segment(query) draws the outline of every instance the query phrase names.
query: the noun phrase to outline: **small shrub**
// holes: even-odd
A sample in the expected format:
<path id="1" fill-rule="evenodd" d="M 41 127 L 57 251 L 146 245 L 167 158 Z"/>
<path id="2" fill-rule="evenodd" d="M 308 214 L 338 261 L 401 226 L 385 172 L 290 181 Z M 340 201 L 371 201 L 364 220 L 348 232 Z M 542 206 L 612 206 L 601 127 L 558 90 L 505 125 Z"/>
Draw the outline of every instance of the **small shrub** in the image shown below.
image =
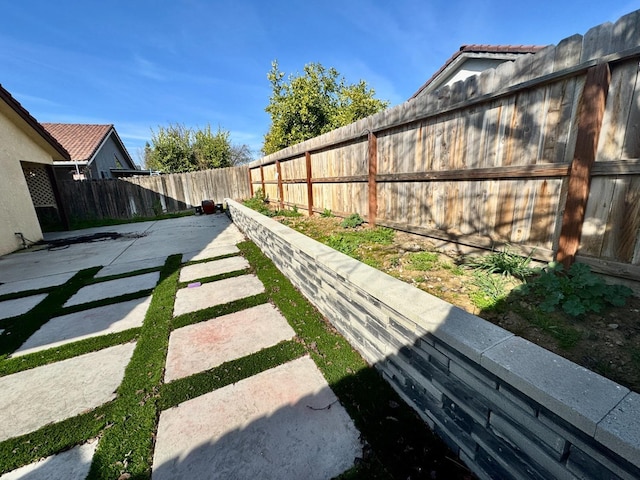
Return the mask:
<path id="1" fill-rule="evenodd" d="M 256 211 L 266 216 L 270 217 L 275 216 L 276 212 L 272 210 L 268 207 L 268 199 L 266 198 L 262 189 L 258 188 L 255 192 L 253 197 L 249 199 L 243 201 L 243 205 Z"/>
<path id="2" fill-rule="evenodd" d="M 630 288 L 620 285 L 607 285 L 602 278 L 593 273 L 587 264 L 575 263 L 565 272 L 562 264 L 551 262 L 540 273 L 536 278 L 518 288 L 519 293 L 535 295 L 541 299 L 538 308 L 545 312 L 551 312 L 560 307 L 566 314 L 577 317 L 588 312 L 600 312 L 608 305 L 622 307 L 632 292 Z"/>
<path id="3" fill-rule="evenodd" d="M 524 257 L 512 251 L 507 246 L 501 251 L 494 251 L 485 256 L 475 257 L 468 265 L 477 270 L 481 270 L 490 273 L 497 273 L 514 277 L 520 279 L 524 279 L 532 275 L 536 271 L 529 266 L 531 261 L 531 255 Z"/>
<path id="4" fill-rule="evenodd" d="M 365 223 L 364 219 L 357 213 L 353 213 L 355 214 L 352 214 L 341 222 L 341 226 L 344 228 L 355 228 Z"/>
<path id="5" fill-rule="evenodd" d="M 321 217 L 326 218 L 330 218 L 334 217 L 332 210 L 325 208 L 321 214 L 320 213 Z"/>

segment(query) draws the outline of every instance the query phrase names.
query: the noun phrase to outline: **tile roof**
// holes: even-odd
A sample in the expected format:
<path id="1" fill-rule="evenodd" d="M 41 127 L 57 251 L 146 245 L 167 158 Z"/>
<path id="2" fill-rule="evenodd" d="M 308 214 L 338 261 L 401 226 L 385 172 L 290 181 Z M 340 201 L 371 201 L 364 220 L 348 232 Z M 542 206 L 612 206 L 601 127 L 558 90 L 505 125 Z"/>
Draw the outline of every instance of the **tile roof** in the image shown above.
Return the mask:
<path id="1" fill-rule="evenodd" d="M 459 57 L 464 54 L 474 53 L 517 54 L 535 53 L 544 48 L 543 46 L 529 45 L 498 45 L 476 44 L 472 44 L 468 45 L 462 45 L 459 50 L 454 53 L 437 72 L 436 72 L 419 88 L 417 92 L 412 95 L 411 99 L 415 98 L 418 95 L 431 83 L 440 75 Z"/>
<path id="2" fill-rule="evenodd" d="M 0 100 L 2 100 L 11 108 L 32 128 L 48 143 L 52 146 L 53 149 L 59 153 L 63 160 L 70 160 L 70 154 L 57 139 L 53 136 L 4 88 L 0 85 Z"/>
<path id="3" fill-rule="evenodd" d="M 69 153 L 72 161 L 90 161 L 109 133 L 113 129 L 113 125 L 77 124 L 43 123 L 43 127 L 64 146 Z"/>

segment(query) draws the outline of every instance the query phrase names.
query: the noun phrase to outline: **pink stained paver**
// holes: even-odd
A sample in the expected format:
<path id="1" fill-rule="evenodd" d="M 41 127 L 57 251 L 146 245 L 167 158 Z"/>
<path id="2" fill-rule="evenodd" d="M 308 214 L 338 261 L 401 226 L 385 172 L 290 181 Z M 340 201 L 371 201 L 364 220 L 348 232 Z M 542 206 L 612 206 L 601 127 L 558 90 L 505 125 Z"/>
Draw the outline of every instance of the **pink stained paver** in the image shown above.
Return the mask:
<path id="1" fill-rule="evenodd" d="M 313 361 L 308 357 L 303 357 L 182 403 L 161 413 L 158 426 L 152 471 L 152 480 L 171 480 L 181 478 L 214 479 L 231 479 L 324 480 L 335 477 L 353 466 L 356 458 L 363 454 L 358 431 Z"/>
<path id="2" fill-rule="evenodd" d="M 265 291 L 264 286 L 258 278 L 254 275 L 244 275 L 240 276 L 203 284 L 196 288 L 184 288 L 177 291 L 174 307 L 174 317 L 187 313 L 193 312 L 214 306 L 224 304 L 261 293 Z"/>
<path id="3" fill-rule="evenodd" d="M 213 368 L 227 361 L 240 358 L 294 337 L 295 333 L 280 312 L 272 304 L 265 304 L 175 330 L 171 335 L 166 366 L 165 383 Z"/>

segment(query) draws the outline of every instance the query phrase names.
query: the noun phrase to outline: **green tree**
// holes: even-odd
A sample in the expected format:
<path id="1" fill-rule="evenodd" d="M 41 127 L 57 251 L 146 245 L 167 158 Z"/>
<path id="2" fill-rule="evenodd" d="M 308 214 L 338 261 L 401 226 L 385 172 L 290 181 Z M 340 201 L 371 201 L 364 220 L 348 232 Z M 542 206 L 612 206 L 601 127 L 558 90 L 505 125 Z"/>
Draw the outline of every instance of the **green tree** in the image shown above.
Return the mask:
<path id="1" fill-rule="evenodd" d="M 285 74 L 279 70 L 278 62 L 274 60 L 271 71 L 267 75 L 272 88 L 269 105 L 265 109 L 271 116 L 271 125 L 264 138 L 263 153 L 268 154 L 349 124 L 385 109 L 389 103 L 375 98 L 375 91 L 367 86 L 366 82 L 362 80 L 355 84 L 348 84 L 335 68 L 326 68 L 317 62 L 305 65 L 303 75 L 290 75 L 285 82 Z"/>
<path id="2" fill-rule="evenodd" d="M 232 166 L 232 149 L 229 137 L 229 132 L 219 128 L 214 134 L 209 125 L 202 129 L 195 130 L 180 124 L 171 124 L 166 127 L 159 126 L 157 132 L 152 130 L 151 144 L 147 144 L 144 151 L 145 163 L 145 168 L 166 173 L 176 173 Z"/>

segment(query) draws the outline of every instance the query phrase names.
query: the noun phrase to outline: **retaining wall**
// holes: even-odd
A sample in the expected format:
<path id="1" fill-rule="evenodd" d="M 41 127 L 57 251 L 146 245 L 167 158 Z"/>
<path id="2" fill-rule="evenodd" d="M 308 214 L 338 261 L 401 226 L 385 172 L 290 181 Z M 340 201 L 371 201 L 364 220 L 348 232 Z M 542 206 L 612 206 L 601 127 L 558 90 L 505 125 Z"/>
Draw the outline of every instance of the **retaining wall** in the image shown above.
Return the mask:
<path id="1" fill-rule="evenodd" d="M 226 200 L 233 221 L 381 374 L 480 478 L 521 479 L 640 479 L 640 395 L 486 321 L 336 251 L 231 200 Z"/>

